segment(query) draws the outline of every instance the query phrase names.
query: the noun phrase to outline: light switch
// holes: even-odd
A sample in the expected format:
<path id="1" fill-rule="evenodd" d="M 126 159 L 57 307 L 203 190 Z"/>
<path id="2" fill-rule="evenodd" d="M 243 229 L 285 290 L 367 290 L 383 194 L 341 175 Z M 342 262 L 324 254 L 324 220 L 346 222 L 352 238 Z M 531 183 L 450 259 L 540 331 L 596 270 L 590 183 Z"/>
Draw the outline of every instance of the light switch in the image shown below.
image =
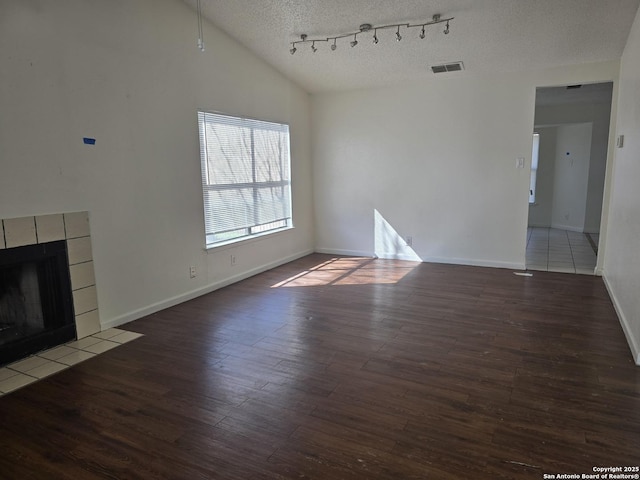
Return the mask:
<path id="1" fill-rule="evenodd" d="M 525 164 L 525 158 L 523 157 L 518 157 L 516 160 L 516 168 L 524 168 Z"/>

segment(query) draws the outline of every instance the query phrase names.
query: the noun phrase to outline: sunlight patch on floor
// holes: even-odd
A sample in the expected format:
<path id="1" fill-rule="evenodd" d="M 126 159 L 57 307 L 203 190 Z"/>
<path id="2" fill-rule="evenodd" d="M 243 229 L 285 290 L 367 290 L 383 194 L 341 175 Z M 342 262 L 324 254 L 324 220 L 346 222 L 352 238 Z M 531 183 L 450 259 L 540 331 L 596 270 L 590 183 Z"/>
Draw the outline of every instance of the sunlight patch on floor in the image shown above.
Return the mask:
<path id="1" fill-rule="evenodd" d="M 377 259 L 366 257 L 336 257 L 303 271 L 283 281 L 274 284 L 271 288 L 286 287 L 300 287 L 336 285 L 360 285 L 383 284 L 395 284 L 415 268 L 416 264 L 412 262 L 396 260 L 372 263 Z"/>

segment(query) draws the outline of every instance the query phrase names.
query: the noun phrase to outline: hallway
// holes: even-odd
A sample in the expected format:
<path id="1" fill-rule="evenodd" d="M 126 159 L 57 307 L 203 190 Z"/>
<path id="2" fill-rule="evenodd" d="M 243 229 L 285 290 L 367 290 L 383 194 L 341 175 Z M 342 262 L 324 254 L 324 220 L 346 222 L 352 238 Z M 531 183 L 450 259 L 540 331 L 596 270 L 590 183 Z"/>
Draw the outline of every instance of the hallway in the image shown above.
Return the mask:
<path id="1" fill-rule="evenodd" d="M 587 234 L 579 232 L 560 230 L 551 228 L 529 227 L 527 233 L 526 264 L 527 270 L 545 271 L 594 275 L 597 257 L 597 247 L 599 239 L 599 234 Z"/>

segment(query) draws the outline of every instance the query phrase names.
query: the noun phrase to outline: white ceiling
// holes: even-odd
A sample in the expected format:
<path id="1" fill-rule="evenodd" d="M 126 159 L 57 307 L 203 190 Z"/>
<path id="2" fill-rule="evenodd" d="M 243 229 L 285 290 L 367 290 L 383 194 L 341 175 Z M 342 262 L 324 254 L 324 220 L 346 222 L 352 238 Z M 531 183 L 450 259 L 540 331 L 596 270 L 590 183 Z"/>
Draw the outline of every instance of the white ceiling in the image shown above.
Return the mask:
<path id="1" fill-rule="evenodd" d="M 434 76 L 429 67 L 435 64 L 456 61 L 464 61 L 465 72 L 449 73 L 443 75 L 462 75 L 473 73 L 530 70 L 569 64 L 616 60 L 620 58 L 640 0 L 201 0 L 203 16 L 309 92 L 334 91 L 386 85 Z M 338 40 L 338 48 L 332 52 L 326 42 L 318 44 L 318 51 L 313 53 L 309 45 L 300 45 L 295 55 L 289 54 L 290 44 L 304 32 L 311 38 L 321 38 L 356 31 L 362 23 L 377 25 L 393 23 L 425 23 L 436 13 L 455 18 L 451 23 L 449 36 L 442 33 L 443 25 L 428 26 L 425 40 L 418 39 L 420 28 L 402 32 L 403 40 L 397 43 L 394 30 L 378 31 L 379 43 L 374 46 L 371 33 L 358 36 L 359 45 L 351 49 L 348 39 Z M 196 0 L 183 0 L 193 8 L 195 16 Z M 194 38 L 197 38 L 197 25 L 194 20 Z"/>

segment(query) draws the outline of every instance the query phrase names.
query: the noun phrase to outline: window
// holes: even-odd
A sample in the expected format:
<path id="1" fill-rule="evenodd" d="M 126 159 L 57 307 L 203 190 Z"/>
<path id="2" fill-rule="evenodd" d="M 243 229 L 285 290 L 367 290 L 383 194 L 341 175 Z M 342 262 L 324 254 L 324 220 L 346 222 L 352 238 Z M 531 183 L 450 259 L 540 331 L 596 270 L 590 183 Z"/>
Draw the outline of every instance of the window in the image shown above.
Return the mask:
<path id="1" fill-rule="evenodd" d="M 282 229 L 292 227 L 290 180 L 289 125 L 235 117 L 199 111 L 198 115 L 206 241 L 207 247 L 225 244 Z"/>
<path id="2" fill-rule="evenodd" d="M 539 155 L 539 134 L 534 132 L 533 137 L 532 155 L 531 168 L 530 182 L 529 203 L 534 205 L 536 198 L 536 186 L 538 165 Z"/>

